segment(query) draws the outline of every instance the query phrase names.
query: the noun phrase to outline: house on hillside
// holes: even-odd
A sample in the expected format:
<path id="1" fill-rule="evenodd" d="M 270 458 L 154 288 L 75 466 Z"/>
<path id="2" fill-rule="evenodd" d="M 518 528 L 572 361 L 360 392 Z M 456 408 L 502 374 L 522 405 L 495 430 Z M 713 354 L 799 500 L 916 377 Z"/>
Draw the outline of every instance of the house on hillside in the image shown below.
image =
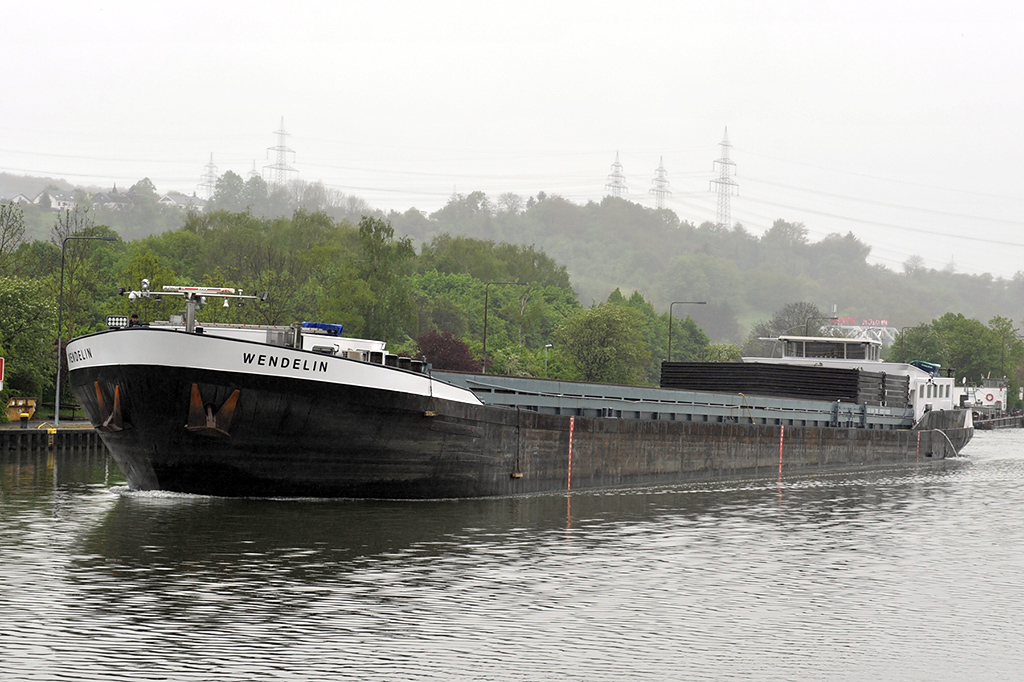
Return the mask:
<path id="1" fill-rule="evenodd" d="M 127 194 L 118 191 L 115 184 L 110 192 L 103 192 L 97 193 L 92 196 L 92 204 L 94 208 L 99 209 L 100 208 L 117 211 L 129 209 L 132 205 L 131 197 Z"/>
<path id="2" fill-rule="evenodd" d="M 46 207 L 55 212 L 67 210 L 72 210 L 76 207 L 77 203 L 74 196 L 71 192 L 56 190 L 42 190 L 32 201 L 33 204 Z"/>
<path id="3" fill-rule="evenodd" d="M 163 195 L 158 199 L 158 203 L 162 205 L 175 207 L 183 211 L 190 211 L 203 212 L 207 201 L 197 197 L 194 192 L 191 196 L 178 192 L 173 191 Z"/>
<path id="4" fill-rule="evenodd" d="M 19 194 L 3 203 L 7 203 L 19 205 L 26 205 L 31 204 L 34 202 L 22 193 Z"/>

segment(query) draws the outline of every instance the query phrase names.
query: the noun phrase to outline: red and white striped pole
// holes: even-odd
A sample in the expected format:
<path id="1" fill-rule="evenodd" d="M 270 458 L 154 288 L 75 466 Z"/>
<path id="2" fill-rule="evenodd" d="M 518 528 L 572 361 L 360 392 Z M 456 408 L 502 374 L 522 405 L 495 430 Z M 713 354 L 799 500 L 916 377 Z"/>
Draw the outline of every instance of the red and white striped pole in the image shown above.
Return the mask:
<path id="1" fill-rule="evenodd" d="M 784 425 L 781 425 L 780 428 L 779 451 L 779 477 L 781 478 L 782 474 L 783 462 L 783 453 L 784 431 Z"/>
<path id="2" fill-rule="evenodd" d="M 571 490 L 572 468 L 572 460 L 573 440 L 575 417 L 571 415 L 569 426 L 569 436 L 568 459 L 568 477 L 567 490 Z"/>

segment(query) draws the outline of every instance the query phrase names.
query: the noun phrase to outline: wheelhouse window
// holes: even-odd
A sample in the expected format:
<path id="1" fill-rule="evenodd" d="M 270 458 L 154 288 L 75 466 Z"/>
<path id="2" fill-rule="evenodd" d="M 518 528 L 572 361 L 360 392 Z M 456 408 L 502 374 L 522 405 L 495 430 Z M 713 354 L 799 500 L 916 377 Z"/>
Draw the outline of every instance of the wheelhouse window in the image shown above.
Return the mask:
<path id="1" fill-rule="evenodd" d="M 784 336 L 779 338 L 784 342 L 784 357 L 863 360 L 874 361 L 880 360 L 881 343 L 873 340 L 821 337 L 788 337 Z"/>

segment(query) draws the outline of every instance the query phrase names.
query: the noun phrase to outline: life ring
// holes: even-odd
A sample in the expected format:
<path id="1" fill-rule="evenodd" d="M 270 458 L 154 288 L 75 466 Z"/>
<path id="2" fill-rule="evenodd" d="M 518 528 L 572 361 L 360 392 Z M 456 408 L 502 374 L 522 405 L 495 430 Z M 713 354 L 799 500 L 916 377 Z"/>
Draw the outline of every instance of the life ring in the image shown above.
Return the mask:
<path id="1" fill-rule="evenodd" d="M 991 402 L 995 399 L 994 398 L 993 394 L 990 393 L 985 396 L 986 401 Z"/>

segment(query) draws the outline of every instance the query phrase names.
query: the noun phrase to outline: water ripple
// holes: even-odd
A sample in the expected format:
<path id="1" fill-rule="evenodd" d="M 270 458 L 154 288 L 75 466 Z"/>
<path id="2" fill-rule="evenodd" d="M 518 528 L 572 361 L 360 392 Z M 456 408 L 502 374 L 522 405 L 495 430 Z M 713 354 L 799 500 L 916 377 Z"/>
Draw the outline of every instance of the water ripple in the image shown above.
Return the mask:
<path id="1" fill-rule="evenodd" d="M 5 680 L 320 680 L 325 678 L 371 680 L 866 680 L 1013 680 L 1024 661 L 1019 606 L 1024 600 L 1024 534 L 1018 519 L 1024 500 L 1024 432 L 979 433 L 964 458 L 925 467 L 733 483 L 503 499 L 407 503 L 306 500 L 239 500 L 131 492 L 110 478 L 105 461 L 75 466 L 72 478 L 47 458 L 0 459 L 0 676 Z"/>

